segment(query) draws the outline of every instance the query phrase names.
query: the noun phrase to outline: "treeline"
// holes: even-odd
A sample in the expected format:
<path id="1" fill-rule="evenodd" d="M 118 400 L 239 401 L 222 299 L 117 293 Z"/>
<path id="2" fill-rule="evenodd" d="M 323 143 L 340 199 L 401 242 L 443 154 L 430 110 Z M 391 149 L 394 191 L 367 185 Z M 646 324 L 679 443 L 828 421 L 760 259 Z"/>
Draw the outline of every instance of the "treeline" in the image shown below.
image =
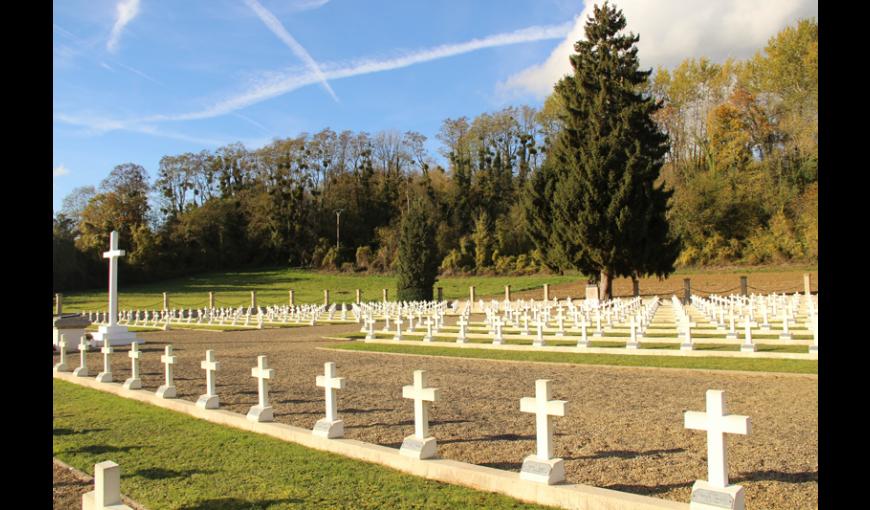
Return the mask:
<path id="1" fill-rule="evenodd" d="M 444 121 L 437 136 L 446 169 L 428 151 L 421 133 L 325 131 L 277 140 L 254 151 L 239 144 L 162 158 L 153 183 L 143 167 L 130 163 L 117 166 L 98 187 L 79 187 L 64 199 L 62 210 L 54 216 L 54 286 L 57 291 L 99 287 L 105 283 L 105 265 L 100 254 L 107 249 L 109 231 L 118 230 L 128 255 L 122 259 L 121 282 L 140 282 L 199 272 L 270 266 L 296 266 L 348 271 L 391 272 L 397 265 L 400 218 L 418 196 L 434 226 L 441 273 L 516 274 L 546 271 L 544 260 L 529 237 L 521 205 L 531 176 L 540 170 L 560 125 L 560 103 L 554 94 L 541 109 L 526 106 Z M 664 103 L 656 119 L 670 137 L 670 150 L 662 173 L 666 186 L 674 191 L 669 220 L 683 243 L 678 265 L 812 261 L 817 259 L 817 197 L 818 155 L 817 60 L 818 24 L 808 19 L 779 33 L 753 60 L 715 64 L 704 59 L 686 61 L 672 71 L 658 70 L 646 91 Z"/>

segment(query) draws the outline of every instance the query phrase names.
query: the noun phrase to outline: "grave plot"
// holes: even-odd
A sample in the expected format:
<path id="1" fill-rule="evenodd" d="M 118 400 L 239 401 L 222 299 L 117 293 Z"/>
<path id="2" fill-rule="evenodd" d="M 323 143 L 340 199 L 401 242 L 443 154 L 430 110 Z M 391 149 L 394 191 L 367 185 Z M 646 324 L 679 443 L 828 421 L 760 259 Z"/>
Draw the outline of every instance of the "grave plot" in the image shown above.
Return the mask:
<path id="1" fill-rule="evenodd" d="M 739 374 L 673 370 L 527 364 L 327 351 L 316 349 L 326 343 L 320 337 L 358 330 L 357 324 L 298 329 L 249 331 L 218 335 L 196 331 L 146 332 L 139 373 L 144 389 L 154 391 L 165 382 L 165 366 L 160 360 L 168 343 L 173 345 L 173 379 L 178 399 L 194 402 L 207 390 L 202 361 L 210 349 L 220 364 L 214 382 L 221 408 L 243 416 L 258 403 L 257 380 L 250 376 L 259 356 L 268 356 L 268 369 L 275 370 L 267 388 L 274 421 L 312 430 L 325 413 L 324 386 L 317 386 L 315 378 L 324 374 L 324 363 L 333 362 L 346 387 L 337 392 L 335 415 L 343 421 L 343 437 L 400 450 L 407 437 L 416 435 L 414 401 L 403 398 L 403 387 L 414 383 L 414 370 L 427 371 L 421 388 L 438 388 L 438 397 L 428 403 L 428 437 L 434 437 L 439 457 L 520 473 L 525 458 L 537 452 L 536 415 L 522 412 L 520 400 L 535 395 L 536 380 L 552 380 L 548 401 L 568 400 L 564 415 L 553 419 L 552 457 L 563 459 L 565 481 L 688 503 L 695 481 L 708 476 L 706 433 L 685 428 L 684 411 L 707 413 L 706 390 L 725 390 L 730 414 L 751 417 L 751 434 L 728 437 L 728 482 L 743 485 L 748 508 L 816 508 L 818 495 L 817 378 L 812 376 Z M 110 356 L 115 381 L 123 381 L 132 375 L 126 349 L 116 349 Z"/>

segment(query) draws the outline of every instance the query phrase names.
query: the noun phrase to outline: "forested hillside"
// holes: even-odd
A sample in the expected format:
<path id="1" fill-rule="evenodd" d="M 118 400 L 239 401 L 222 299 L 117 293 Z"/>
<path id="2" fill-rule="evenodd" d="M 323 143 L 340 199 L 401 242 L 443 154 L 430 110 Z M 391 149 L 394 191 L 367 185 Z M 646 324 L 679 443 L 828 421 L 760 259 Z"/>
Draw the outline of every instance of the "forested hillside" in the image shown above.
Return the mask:
<path id="1" fill-rule="evenodd" d="M 105 268 L 100 254 L 107 249 L 110 230 L 119 230 L 127 256 L 122 259 L 121 282 L 146 281 L 196 272 L 264 266 L 288 266 L 379 272 L 396 268 L 401 216 L 413 199 L 419 197 L 436 229 L 437 258 L 443 273 L 524 274 L 546 270 L 529 236 L 522 209 L 531 177 L 541 169 L 560 125 L 560 102 L 554 94 L 540 108 L 516 106 L 470 118 L 445 119 L 438 135 L 439 155 L 428 152 L 424 134 L 397 130 L 374 133 L 325 130 L 282 139 L 252 151 L 237 143 L 214 150 L 163 156 L 153 179 L 142 166 L 132 163 L 119 164 L 100 185 L 77 188 L 65 200 L 53 223 L 55 291 L 97 287 L 105 282 Z M 671 143 L 661 177 L 673 194 L 668 219 L 683 244 L 677 265 L 749 264 L 817 261 L 818 254 L 818 25 L 816 20 L 803 20 L 775 35 L 751 60 L 714 63 L 706 59 L 686 60 L 675 68 L 654 71 L 645 91 L 663 103 L 655 118 Z"/>

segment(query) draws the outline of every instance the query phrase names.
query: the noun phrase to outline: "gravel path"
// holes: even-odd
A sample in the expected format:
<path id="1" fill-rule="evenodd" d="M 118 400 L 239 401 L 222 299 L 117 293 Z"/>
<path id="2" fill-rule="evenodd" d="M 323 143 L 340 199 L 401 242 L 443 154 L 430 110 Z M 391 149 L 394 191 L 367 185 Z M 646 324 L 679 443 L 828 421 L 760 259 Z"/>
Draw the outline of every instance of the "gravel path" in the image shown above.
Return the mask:
<path id="1" fill-rule="evenodd" d="M 440 388 L 441 400 L 430 407 L 430 428 L 442 457 L 518 472 L 524 457 L 534 452 L 535 417 L 519 411 L 519 398 L 534 395 L 535 379 L 553 379 L 553 399 L 568 400 L 566 417 L 555 418 L 555 454 L 564 459 L 567 481 L 687 502 L 695 479 L 706 478 L 706 434 L 683 428 L 683 411 L 704 411 L 706 389 L 725 389 L 727 412 L 751 417 L 751 433 L 747 436 L 728 436 L 729 479 L 744 486 L 748 509 L 818 509 L 818 380 L 815 376 L 589 366 L 569 366 L 316 350 L 332 342 L 320 337 L 359 330 L 357 324 L 235 332 L 175 331 L 146 333 L 141 371 L 144 388 L 155 390 L 163 381 L 163 367 L 158 360 L 165 344 L 172 342 L 178 362 L 174 369 L 179 398 L 194 401 L 205 391 L 205 376 L 199 365 L 206 349 L 213 348 L 220 365 L 216 384 L 222 407 L 243 414 L 257 402 L 256 381 L 250 375 L 258 354 L 266 354 L 276 377 L 270 384 L 270 398 L 276 421 L 310 429 L 324 413 L 323 391 L 313 383 L 326 361 L 335 361 L 338 375 L 347 378 L 346 388 L 338 393 L 338 408 L 348 438 L 399 448 L 403 438 L 413 433 L 413 402 L 401 398 L 401 386 L 411 384 L 413 369 L 427 369 L 429 385 Z M 119 348 L 112 356 L 114 381 L 122 381 L 131 374 L 127 348 Z M 102 368 L 102 355 L 92 351 L 87 358 L 93 376 Z M 69 361 L 74 368 L 79 363 L 76 352 Z"/>

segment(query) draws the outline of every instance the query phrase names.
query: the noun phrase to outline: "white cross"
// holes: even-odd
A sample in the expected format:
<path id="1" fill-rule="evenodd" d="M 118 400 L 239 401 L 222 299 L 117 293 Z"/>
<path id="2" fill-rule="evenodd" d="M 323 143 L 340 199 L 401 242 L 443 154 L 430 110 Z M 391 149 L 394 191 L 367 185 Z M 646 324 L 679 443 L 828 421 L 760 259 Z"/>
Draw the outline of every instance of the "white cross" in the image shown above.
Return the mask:
<path id="1" fill-rule="evenodd" d="M 131 377 L 135 379 L 139 377 L 139 360 L 141 356 L 141 352 L 138 348 L 138 343 L 133 342 L 131 346 L 131 350 L 128 352 L 128 356 L 131 360 L 132 369 L 132 373 Z"/>
<path id="2" fill-rule="evenodd" d="M 267 360 L 267 356 L 261 354 L 258 358 L 258 366 L 251 369 L 252 377 L 258 378 L 258 402 L 260 407 L 263 408 L 268 407 L 268 380 L 274 378 L 274 369 L 268 368 Z"/>
<path id="3" fill-rule="evenodd" d="M 173 386 L 172 365 L 176 363 L 176 357 L 172 355 L 173 351 L 172 345 L 166 345 L 165 348 L 165 354 L 161 356 L 160 360 L 165 366 L 165 385 L 168 387 Z"/>
<path id="4" fill-rule="evenodd" d="M 345 378 L 341 377 L 335 377 L 335 362 L 326 362 L 324 365 L 324 375 L 320 375 L 316 376 L 316 386 L 325 388 L 326 419 L 330 421 L 337 421 L 336 398 L 336 390 L 345 388 Z"/>
<path id="5" fill-rule="evenodd" d="M 88 344 L 85 336 L 81 336 L 79 346 L 78 344 L 78 349 L 80 352 L 80 368 L 86 368 L 86 354 L 88 350 Z"/>
<path id="6" fill-rule="evenodd" d="M 393 339 L 396 340 L 401 340 L 401 326 L 403 323 L 402 319 L 400 314 L 396 319 L 395 321 L 396 327 L 396 333 Z"/>
<path id="7" fill-rule="evenodd" d="M 66 364 L 66 353 L 67 343 L 65 338 L 65 334 L 60 334 L 60 340 L 58 344 L 60 358 L 59 359 L 59 365 L 65 368 Z"/>
<path id="8" fill-rule="evenodd" d="M 553 437 L 552 416 L 564 416 L 567 401 L 557 400 L 550 400 L 551 396 L 550 380 L 536 380 L 536 397 L 521 397 L 520 406 L 521 412 L 532 413 L 536 414 L 537 458 L 545 461 L 553 458 Z"/>
<path id="9" fill-rule="evenodd" d="M 125 255 L 125 250 L 118 250 L 118 235 L 117 231 L 112 231 L 110 235 L 110 250 L 103 253 L 103 258 L 107 258 L 110 260 L 109 277 L 109 327 L 117 325 L 117 308 L 118 304 L 117 291 L 117 282 L 118 258 Z"/>
<path id="10" fill-rule="evenodd" d="M 685 428 L 707 431 L 708 467 L 708 483 L 719 488 L 724 488 L 728 486 L 726 439 L 725 433 L 741 434 L 745 435 L 750 432 L 750 422 L 748 416 L 730 415 L 725 415 L 724 390 L 707 390 L 706 395 L 706 413 L 690 411 L 684 413 Z"/>
<path id="11" fill-rule="evenodd" d="M 428 436 L 428 406 L 425 402 L 436 402 L 439 398 L 439 389 L 435 388 L 424 388 L 426 381 L 426 371 L 422 370 L 414 370 L 414 384 L 403 386 L 402 392 L 403 398 L 414 399 L 414 407 L 415 437 L 422 440 Z"/>
<path id="12" fill-rule="evenodd" d="M 206 360 L 201 361 L 201 369 L 206 370 L 207 390 L 207 395 L 212 396 L 216 395 L 215 386 L 215 378 L 214 373 L 219 369 L 220 363 L 215 361 L 214 350 L 206 350 Z"/>
<path id="13" fill-rule="evenodd" d="M 744 335 L 745 337 L 745 341 L 744 343 L 748 345 L 752 343 L 751 328 L 751 324 L 748 315 L 745 319 L 744 329 L 745 333 Z"/>
<path id="14" fill-rule="evenodd" d="M 457 322 L 459 328 L 459 332 L 457 338 L 457 342 L 462 343 L 466 340 L 466 334 L 465 327 L 468 323 L 463 315 Z"/>
<path id="15" fill-rule="evenodd" d="M 493 319 L 493 323 L 495 330 L 495 335 L 493 340 L 493 344 L 503 344 L 502 329 L 502 322 L 501 317 L 497 316 Z"/>
<path id="16" fill-rule="evenodd" d="M 106 344 L 100 349 L 103 354 L 104 360 L 104 372 L 111 373 L 110 360 L 110 354 L 114 352 L 112 346 L 106 342 Z"/>

